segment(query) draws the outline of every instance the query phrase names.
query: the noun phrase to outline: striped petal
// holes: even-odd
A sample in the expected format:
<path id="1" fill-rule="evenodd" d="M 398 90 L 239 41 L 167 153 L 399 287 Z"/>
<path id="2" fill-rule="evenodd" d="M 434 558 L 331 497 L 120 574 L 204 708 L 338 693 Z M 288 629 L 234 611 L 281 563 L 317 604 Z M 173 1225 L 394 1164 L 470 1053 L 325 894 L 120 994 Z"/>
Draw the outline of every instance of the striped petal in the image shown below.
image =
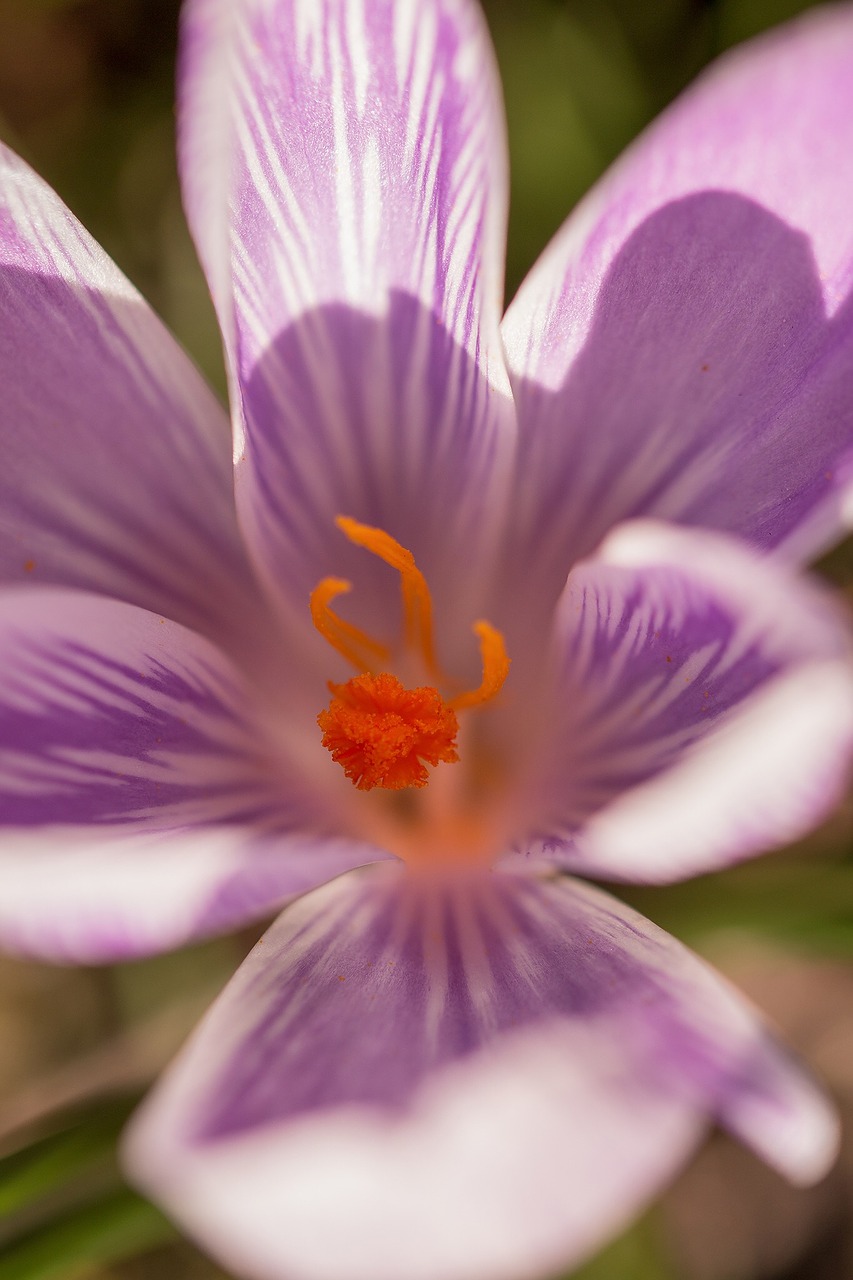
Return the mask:
<path id="1" fill-rule="evenodd" d="M 238 535 L 228 463 L 227 429 L 222 410 L 184 355 L 141 298 L 44 183 L 10 151 L 0 147 L 0 298 L 5 318 L 0 339 L 2 466 L 0 473 L 0 582 L 30 581 L 91 589 L 151 608 L 215 634 L 226 633 L 253 612 L 247 567 Z"/>
<path id="2" fill-rule="evenodd" d="M 595 558 L 580 565 L 571 575 L 558 612 L 559 692 L 551 706 L 561 706 L 540 764 L 540 786 L 533 808 L 541 835 L 524 848 L 591 875 L 639 881 L 662 881 L 695 875 L 796 838 L 817 823 L 841 797 L 853 754 L 853 670 L 845 622 L 820 592 L 720 536 L 639 522 L 612 533 Z"/>
<path id="3" fill-rule="evenodd" d="M 263 915 L 292 895 L 378 855 L 361 845 L 323 837 L 320 813 L 307 785 L 275 758 L 250 702 L 250 692 L 225 658 L 202 638 L 139 608 L 83 594 L 49 589 L 9 588 L 3 594 L 0 667 L 5 673 L 0 691 L 0 938 L 7 949 L 58 959 L 90 962 L 127 956 L 174 945 Z"/>
<path id="4" fill-rule="evenodd" d="M 437 885 L 389 868 L 344 878 L 289 908 L 242 968 L 132 1127 L 126 1158 L 131 1174 L 231 1269 L 255 1280 L 297 1275 L 306 1280 L 506 1280 L 570 1266 L 635 1213 L 686 1157 L 708 1117 L 717 1118 L 788 1175 L 803 1182 L 820 1175 L 835 1151 L 835 1123 L 817 1091 L 800 1076 L 732 992 L 670 937 L 602 893 L 567 880 L 545 882 L 500 875 Z"/>
<path id="5" fill-rule="evenodd" d="M 320 575 L 340 568 L 339 538 L 331 524 L 338 511 L 389 530 L 416 553 L 457 558 L 460 540 L 472 549 L 486 539 L 494 516 L 493 489 L 504 469 L 498 462 L 513 419 L 499 334 L 506 204 L 505 149 L 497 79 L 483 19 L 473 0 L 190 0 L 183 25 L 181 158 L 187 209 L 226 335 L 237 416 L 238 500 L 248 539 L 271 584 L 304 617 L 304 596 Z"/>
<path id="6" fill-rule="evenodd" d="M 521 520 L 558 578 L 615 523 L 633 515 L 652 515 L 741 533 L 762 548 L 782 547 L 790 558 L 807 558 L 836 538 L 848 519 L 853 491 L 853 407 L 848 391 L 853 360 L 853 241 L 848 201 L 853 175 L 853 9 L 841 5 L 816 12 L 724 58 L 649 129 L 571 217 L 525 282 L 507 315 L 504 332 L 523 434 Z"/>

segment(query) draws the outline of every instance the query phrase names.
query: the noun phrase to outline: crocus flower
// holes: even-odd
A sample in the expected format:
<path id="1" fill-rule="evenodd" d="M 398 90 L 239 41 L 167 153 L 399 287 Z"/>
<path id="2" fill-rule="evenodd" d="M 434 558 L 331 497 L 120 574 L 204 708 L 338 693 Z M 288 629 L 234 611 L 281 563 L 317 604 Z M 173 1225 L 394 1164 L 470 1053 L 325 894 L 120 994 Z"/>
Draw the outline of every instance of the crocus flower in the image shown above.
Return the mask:
<path id="1" fill-rule="evenodd" d="M 223 412 L 147 307 L 30 169 L 2 152 L 2 717 L 1 940 L 15 951 L 67 961 L 121 960 L 261 918 L 288 903 L 135 1122 L 126 1152 L 131 1174 L 234 1271 L 269 1280 L 458 1280 L 530 1276 L 577 1259 L 639 1209 L 715 1119 L 796 1181 L 820 1176 L 833 1154 L 835 1125 L 824 1099 L 723 981 L 654 925 L 571 874 L 659 883 L 726 865 L 806 831 L 838 798 L 853 741 L 853 697 L 846 630 L 821 592 L 792 568 L 834 538 L 850 500 L 853 225 L 850 221 L 853 15 L 847 6 L 819 13 L 723 61 L 649 130 L 559 232 L 500 323 L 507 167 L 497 77 L 481 13 L 471 0 L 191 0 L 184 13 L 179 146 L 187 209 L 221 320 L 231 392 L 235 485 Z"/>

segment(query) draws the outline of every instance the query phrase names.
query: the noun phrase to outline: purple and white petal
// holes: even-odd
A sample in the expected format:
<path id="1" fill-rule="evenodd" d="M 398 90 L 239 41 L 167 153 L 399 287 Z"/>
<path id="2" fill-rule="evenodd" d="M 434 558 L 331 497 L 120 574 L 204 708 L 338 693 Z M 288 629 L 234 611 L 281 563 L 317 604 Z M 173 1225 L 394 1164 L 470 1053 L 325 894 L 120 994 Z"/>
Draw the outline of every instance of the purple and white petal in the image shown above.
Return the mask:
<path id="1" fill-rule="evenodd" d="M 819 1092 L 794 1068 L 731 989 L 675 941 L 610 897 L 574 882 L 488 874 L 439 882 L 378 868 L 339 880 L 290 907 L 251 955 L 133 1125 L 125 1153 L 129 1173 L 225 1264 L 253 1280 L 332 1280 L 497 1280 L 548 1272 L 577 1261 L 635 1213 L 687 1157 L 709 1117 L 722 1122 L 795 1181 L 819 1178 L 836 1150 L 836 1122 Z"/>
<path id="2" fill-rule="evenodd" d="M 253 707 L 251 691 L 225 657 L 201 637 L 142 609 L 94 596 L 48 588 L 8 588 L 2 595 L 0 721 L 0 938 L 8 949 L 62 960 L 91 961 L 119 958 L 174 945 L 269 913 L 290 896 L 382 854 L 358 842 L 340 840 L 309 783 L 279 757 Z"/>
<path id="3" fill-rule="evenodd" d="M 853 490 L 853 408 L 848 388 L 853 356 L 853 227 L 848 210 L 853 178 L 853 10 L 843 4 L 817 11 L 721 59 L 642 136 L 577 209 L 534 268 L 506 316 L 504 334 L 522 432 L 520 521 L 557 576 L 621 519 L 644 514 L 741 533 L 763 549 L 782 547 L 788 558 L 807 558 L 832 541 L 850 520 Z"/>
<path id="4" fill-rule="evenodd" d="M 431 575 L 488 539 L 514 421 L 499 334 L 506 207 L 505 143 L 497 76 L 482 14 L 473 0 L 405 0 L 192 0 L 185 10 L 182 54 L 181 163 L 188 214 L 217 303 L 228 349 L 235 402 L 238 500 L 249 543 L 281 601 L 304 617 L 304 597 L 320 575 L 342 572 L 343 549 L 332 519 L 340 512 L 390 530 Z"/>
<path id="5" fill-rule="evenodd" d="M 493 346 L 501 310 L 507 193 L 506 148 L 499 80 L 485 22 L 473 0 L 403 0 L 191 0 L 183 15 L 181 165 L 188 215 L 219 307 L 226 308 L 229 285 L 236 293 L 235 333 L 225 333 L 244 378 L 285 325 L 323 305 L 341 303 L 374 315 L 383 315 L 392 289 L 418 299 L 474 358 L 480 358 L 479 340 Z M 225 219 L 229 198 L 235 202 L 231 227 Z"/>
<path id="6" fill-rule="evenodd" d="M 3 891 L 0 901 L 0 941 L 5 952 L 63 964 L 116 963 L 167 951 L 254 923 L 278 912 L 287 901 L 356 867 L 388 858 L 384 852 L 365 843 L 303 829 L 270 834 L 244 822 L 212 825 L 197 824 L 169 832 L 79 826 L 3 830 L 0 863 Z"/>
<path id="7" fill-rule="evenodd" d="M 51 825 L 126 825 L 163 832 L 202 823 L 257 820 L 269 809 L 274 788 L 272 772 L 257 733 L 248 686 L 219 651 L 194 633 L 143 609 L 88 594 L 51 588 L 7 588 L 2 595 L 0 662 L 4 675 L 0 692 L 0 815 L 5 826 L 29 828 Z"/>
<path id="8" fill-rule="evenodd" d="M 841 797 L 853 758 L 853 668 L 846 621 L 823 592 L 720 535 L 636 521 L 614 532 L 594 557 L 571 572 L 558 610 L 556 640 L 558 675 L 531 808 L 539 837 L 519 846 L 582 873 L 635 881 L 666 881 L 698 874 L 795 839 L 818 822 Z"/>
<path id="9" fill-rule="evenodd" d="M 215 635 L 228 633 L 254 609 L 248 569 L 238 534 L 228 456 L 227 425 L 220 405 L 149 307 L 40 178 L 8 149 L 0 147 L 0 294 L 5 320 L 0 337 L 2 464 L 0 471 L 0 582 L 29 581 L 90 589 L 156 610 Z"/>

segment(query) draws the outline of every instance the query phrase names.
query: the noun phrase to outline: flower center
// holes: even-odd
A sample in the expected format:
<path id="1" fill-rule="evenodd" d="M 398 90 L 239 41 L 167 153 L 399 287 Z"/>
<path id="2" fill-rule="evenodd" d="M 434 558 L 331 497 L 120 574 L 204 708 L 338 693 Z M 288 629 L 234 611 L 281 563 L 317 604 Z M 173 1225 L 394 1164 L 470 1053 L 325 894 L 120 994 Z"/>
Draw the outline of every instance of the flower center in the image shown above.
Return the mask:
<path id="1" fill-rule="evenodd" d="M 317 716 L 324 746 L 360 791 L 380 787 L 390 790 L 427 786 L 430 776 L 426 767 L 459 761 L 456 742 L 459 727 L 456 713 L 482 705 L 497 696 L 506 678 L 510 663 L 501 633 L 483 619 L 472 624 L 480 644 L 483 677 L 479 687 L 446 699 L 432 683 L 409 688 L 386 669 L 392 649 L 334 613 L 330 602 L 352 588 L 347 579 L 323 578 L 311 594 L 310 603 L 313 622 L 325 639 L 361 673 L 343 684 L 328 683 L 332 702 Z M 352 543 L 371 552 L 400 573 L 403 607 L 403 648 L 419 659 L 426 673 L 437 681 L 441 679 L 434 648 L 431 594 L 411 552 L 382 530 L 339 516 L 335 523 Z"/>
<path id="2" fill-rule="evenodd" d="M 323 744 L 358 789 L 370 790 L 377 786 L 396 790 L 411 786 L 424 787 L 429 779 L 426 764 L 435 766 L 440 762 L 457 762 L 456 739 L 458 723 L 454 710 L 444 702 L 437 690 L 427 686 L 407 690 L 392 673 L 359 675 L 343 685 L 332 686 L 333 696 L 330 706 L 317 717 L 323 736 Z"/>

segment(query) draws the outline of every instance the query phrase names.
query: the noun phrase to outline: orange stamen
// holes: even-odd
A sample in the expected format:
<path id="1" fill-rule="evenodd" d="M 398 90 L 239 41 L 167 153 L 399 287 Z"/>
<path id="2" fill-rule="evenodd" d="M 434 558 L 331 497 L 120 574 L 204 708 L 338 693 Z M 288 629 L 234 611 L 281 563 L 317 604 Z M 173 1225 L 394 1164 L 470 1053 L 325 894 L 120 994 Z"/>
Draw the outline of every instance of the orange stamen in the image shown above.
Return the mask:
<path id="1" fill-rule="evenodd" d="M 502 687 L 507 677 L 511 661 L 508 657 L 502 633 L 485 620 L 478 620 L 472 628 L 479 638 L 483 675 L 481 683 L 478 688 L 454 697 L 449 704 L 454 710 L 464 710 L 481 704 L 494 698 Z"/>
<path id="2" fill-rule="evenodd" d="M 390 659 L 390 649 L 364 631 L 341 618 L 330 606 L 335 597 L 351 590 L 350 581 L 329 576 L 320 581 L 309 597 L 312 618 L 319 633 L 362 674 L 341 685 L 328 684 L 333 696 L 328 708 L 316 718 L 323 733 L 323 744 L 358 789 L 424 787 L 429 779 L 426 766 L 456 762 L 457 711 L 477 707 L 497 696 L 506 679 L 510 664 L 502 634 L 488 622 L 480 619 L 472 628 L 479 638 L 483 674 L 480 686 L 447 700 L 431 685 L 408 689 L 393 675 L 382 669 Z M 439 681 L 434 649 L 431 595 L 411 552 L 382 530 L 339 515 L 336 524 L 353 544 L 372 552 L 400 574 L 404 612 L 406 647 L 419 651 L 425 665 Z"/>
<path id="3" fill-rule="evenodd" d="M 332 599 L 353 589 L 349 581 L 327 576 L 315 587 L 310 596 L 310 608 L 313 622 L 320 634 L 345 658 L 360 671 L 369 670 L 376 664 L 368 656 L 366 660 L 361 650 L 379 660 L 380 664 L 389 659 L 389 649 L 357 627 L 341 618 L 329 607 Z"/>
<path id="4" fill-rule="evenodd" d="M 376 675 L 363 674 L 342 685 L 329 684 L 333 697 L 329 707 L 316 718 L 323 733 L 323 744 L 358 789 L 369 790 L 378 787 L 395 790 L 426 785 L 429 779 L 425 763 L 435 767 L 440 762 L 452 763 L 458 760 L 455 744 L 458 727 L 456 715 L 431 686 L 408 690 L 390 673 Z"/>
<path id="5" fill-rule="evenodd" d="M 400 573 L 403 602 L 405 635 L 407 647 L 420 650 L 428 670 L 435 675 L 437 669 L 434 648 L 431 595 L 426 580 L 416 564 L 413 554 L 382 529 L 364 524 L 348 517 L 338 516 L 335 522 L 352 543 L 371 552 Z"/>

